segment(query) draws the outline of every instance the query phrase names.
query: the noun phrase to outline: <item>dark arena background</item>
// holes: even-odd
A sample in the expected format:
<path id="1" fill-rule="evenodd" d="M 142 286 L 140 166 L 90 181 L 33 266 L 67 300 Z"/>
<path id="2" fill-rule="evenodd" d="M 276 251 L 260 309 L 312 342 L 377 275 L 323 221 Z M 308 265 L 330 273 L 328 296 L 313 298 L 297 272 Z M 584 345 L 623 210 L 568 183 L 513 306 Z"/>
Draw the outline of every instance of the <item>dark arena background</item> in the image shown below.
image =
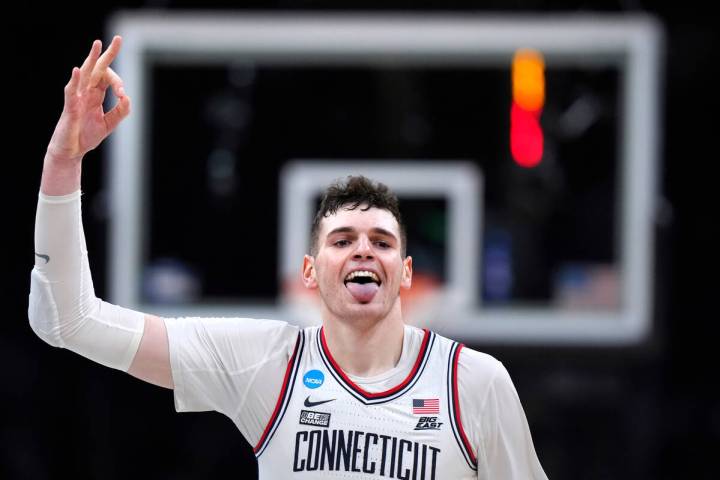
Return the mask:
<path id="1" fill-rule="evenodd" d="M 149 78 L 142 87 L 125 83 L 129 95 L 152 103 L 132 106 L 146 121 L 139 144 L 149 161 L 140 185 L 141 265 L 135 286 L 126 291 L 116 270 L 124 261 L 109 206 L 116 194 L 109 141 L 85 157 L 83 172 L 83 216 L 96 294 L 103 299 L 125 298 L 159 313 L 235 304 L 278 306 L 278 292 L 293 290 L 284 272 L 281 172 L 289 161 L 324 159 L 399 159 L 403 168 L 442 159 L 463 160 L 482 173 L 482 249 L 476 254 L 469 296 L 495 312 L 512 306 L 545 312 L 536 325 L 551 325 L 545 337 L 523 326 L 501 334 L 471 334 L 462 341 L 501 360 L 512 376 L 527 415 L 538 456 L 550 480 L 715 479 L 720 434 L 720 396 L 717 392 L 716 302 L 710 300 L 717 287 L 717 180 L 712 173 L 718 154 L 717 19 L 702 2 L 656 3 L 636 1 L 603 2 L 359 1 L 198 2 L 157 0 L 145 2 L 101 2 L 37 6 L 27 3 L 5 13 L 4 104 L 4 201 L 11 220 L 6 224 L 0 357 L 1 372 L 0 479 L 157 479 L 256 478 L 253 451 L 228 419 L 217 413 L 176 414 L 171 392 L 95 364 L 69 351 L 49 347 L 32 333 L 27 318 L 35 209 L 45 149 L 62 108 L 63 90 L 73 66 L 79 66 L 96 37 L 107 45 L 115 12 L 170 14 L 282 15 L 285 19 L 315 15 L 504 18 L 539 20 L 560 16 L 644 18 L 660 31 L 656 73 L 654 178 L 635 179 L 652 190 L 649 237 L 635 246 L 623 213 L 635 184 L 626 179 L 620 155 L 629 139 L 622 128 L 628 93 L 622 89 L 625 73 L 611 63 L 586 69 L 592 62 L 558 63 L 547 53 L 545 105 L 540 123 L 546 136 L 543 162 L 533 170 L 513 164 L 508 137 L 511 96 L 509 61 L 470 66 L 450 62 L 432 67 L 387 62 L 380 65 L 283 62 L 228 67 L 180 62 L 151 50 L 145 60 Z M 399 195 L 408 207 L 409 252 L 421 267 L 420 289 L 454 282 L 450 192 L 428 197 L 409 190 Z M 595 307 L 617 313 L 636 300 L 622 278 L 631 252 L 651 251 L 646 325 L 638 336 L 598 326 L 571 335 L 551 324 L 554 313 L 585 315 Z M 609 278 L 610 293 L 601 299 L 572 296 L 581 279 Z M 245 225 L 266 233 L 260 238 L 243 234 Z M 163 289 L 163 274 L 176 280 L 175 289 Z"/>

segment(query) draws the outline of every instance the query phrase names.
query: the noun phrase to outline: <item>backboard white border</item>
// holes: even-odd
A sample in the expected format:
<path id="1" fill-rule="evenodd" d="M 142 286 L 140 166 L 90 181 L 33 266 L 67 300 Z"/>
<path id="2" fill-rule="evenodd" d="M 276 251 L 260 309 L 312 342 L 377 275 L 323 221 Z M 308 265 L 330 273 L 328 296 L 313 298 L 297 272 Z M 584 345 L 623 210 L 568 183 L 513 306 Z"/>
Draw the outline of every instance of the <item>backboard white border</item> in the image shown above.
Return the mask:
<path id="1" fill-rule="evenodd" d="M 658 177 L 659 79 L 662 30 L 653 19 L 643 16 L 623 16 L 598 14 L 538 16 L 366 15 L 189 13 L 163 11 L 159 13 L 120 12 L 110 19 L 108 31 L 124 36 L 123 51 L 115 63 L 133 97 L 134 112 L 111 138 L 109 178 L 111 205 L 109 281 L 111 300 L 124 306 L 165 315 L 195 315 L 254 316 L 292 320 L 283 309 L 260 305 L 181 307 L 181 312 L 140 303 L 139 292 L 141 265 L 143 204 L 146 198 L 142 169 L 147 157 L 143 136 L 149 103 L 144 62 L 148 52 L 177 63 L 215 63 L 242 58 L 261 64 L 325 64 L 400 65 L 507 65 L 515 49 L 531 47 L 542 51 L 548 64 L 616 65 L 621 69 L 623 81 L 619 180 L 622 194 L 618 246 L 624 298 L 619 313 L 586 313 L 515 309 L 483 309 L 455 312 L 462 320 L 440 326 L 442 332 L 471 343 L 507 342 L 516 343 L 627 344 L 643 340 L 651 327 L 653 232 Z"/>

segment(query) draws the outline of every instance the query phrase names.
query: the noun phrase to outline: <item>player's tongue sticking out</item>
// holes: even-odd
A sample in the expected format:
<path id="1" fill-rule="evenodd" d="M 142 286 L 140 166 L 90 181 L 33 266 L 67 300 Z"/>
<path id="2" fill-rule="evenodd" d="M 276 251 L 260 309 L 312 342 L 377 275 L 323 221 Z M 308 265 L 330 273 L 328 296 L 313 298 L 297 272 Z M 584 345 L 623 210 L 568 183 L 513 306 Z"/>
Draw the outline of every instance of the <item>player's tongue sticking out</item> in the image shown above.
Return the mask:
<path id="1" fill-rule="evenodd" d="M 346 277 L 345 283 L 346 287 L 357 301 L 363 303 L 369 302 L 373 299 L 379 288 L 380 282 L 377 276 L 371 272 L 364 272 L 353 272 Z"/>

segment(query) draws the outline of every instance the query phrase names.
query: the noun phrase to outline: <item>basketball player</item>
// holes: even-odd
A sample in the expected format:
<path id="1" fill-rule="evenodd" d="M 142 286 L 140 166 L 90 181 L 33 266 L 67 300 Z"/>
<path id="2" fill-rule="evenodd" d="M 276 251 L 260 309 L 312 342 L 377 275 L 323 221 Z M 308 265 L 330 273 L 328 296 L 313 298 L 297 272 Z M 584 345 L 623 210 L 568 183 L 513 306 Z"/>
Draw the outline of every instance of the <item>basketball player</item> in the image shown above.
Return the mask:
<path id="1" fill-rule="evenodd" d="M 523 409 L 507 372 L 499 361 L 431 332 L 403 324 L 399 290 L 411 288 L 413 259 L 405 254 L 406 237 L 396 198 L 386 187 L 362 177 L 352 177 L 327 189 L 313 225 L 311 251 L 303 259 L 302 278 L 306 287 L 320 292 L 322 326 L 303 329 L 279 321 L 230 318 L 162 318 L 113 305 L 95 297 L 81 220 L 80 184 L 82 157 L 101 143 L 130 112 L 130 100 L 124 91 L 121 78 L 108 67 L 120 50 L 121 38 L 116 36 L 103 54 L 100 40 L 95 42 L 81 68 L 74 68 L 65 90 L 65 105 L 44 158 L 35 229 L 35 265 L 31 273 L 29 320 L 34 332 L 52 346 L 68 348 L 97 362 L 173 390 L 177 411 L 219 411 L 229 417 L 255 449 L 261 479 L 312 478 L 470 479 L 528 480 L 546 478 L 535 452 Z M 102 102 L 108 87 L 118 96 L 117 104 L 105 114 Z M 238 275 L 253 275 L 252 269 L 237 265 Z"/>

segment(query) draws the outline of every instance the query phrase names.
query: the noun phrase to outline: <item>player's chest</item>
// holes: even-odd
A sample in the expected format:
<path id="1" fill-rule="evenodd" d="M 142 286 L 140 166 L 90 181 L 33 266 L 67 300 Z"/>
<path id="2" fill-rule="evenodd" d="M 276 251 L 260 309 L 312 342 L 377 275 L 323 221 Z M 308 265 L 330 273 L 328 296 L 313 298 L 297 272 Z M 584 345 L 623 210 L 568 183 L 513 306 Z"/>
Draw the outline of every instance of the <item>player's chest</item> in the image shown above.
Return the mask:
<path id="1" fill-rule="evenodd" d="M 376 396 L 364 391 L 365 397 L 352 390 L 352 386 L 339 380 L 320 365 L 308 364 L 299 373 L 278 434 L 292 444 L 292 472 L 346 472 L 378 477 L 430 479 L 436 478 L 444 463 L 455 462 L 451 427 L 448 420 L 447 398 L 442 379 L 438 375 L 433 382 L 431 368 L 423 373 L 429 376 L 425 381 L 421 377 L 398 395 L 390 390 Z"/>
<path id="2" fill-rule="evenodd" d="M 315 428 L 334 430 L 352 431 L 354 435 L 364 436 L 361 432 L 375 433 L 379 435 L 422 440 L 430 443 L 439 441 L 443 432 L 447 430 L 447 398 L 443 389 L 433 385 L 418 384 L 398 397 L 384 401 L 380 398 L 375 398 L 373 403 L 365 403 L 347 392 L 347 387 L 331 380 L 323 382 L 320 388 L 307 388 L 305 383 L 295 386 L 295 391 L 288 407 L 288 413 L 296 430 Z M 373 436 L 368 442 L 374 442 Z"/>

